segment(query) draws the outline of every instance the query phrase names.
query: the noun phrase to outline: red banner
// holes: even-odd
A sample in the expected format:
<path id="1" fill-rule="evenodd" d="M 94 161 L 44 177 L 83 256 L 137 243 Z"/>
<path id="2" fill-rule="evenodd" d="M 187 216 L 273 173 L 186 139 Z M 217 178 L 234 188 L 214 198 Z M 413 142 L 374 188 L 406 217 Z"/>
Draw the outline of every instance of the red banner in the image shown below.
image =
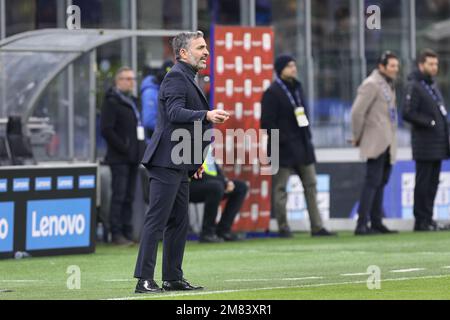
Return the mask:
<path id="1" fill-rule="evenodd" d="M 273 79 L 274 35 L 271 27 L 251 27 L 215 26 L 213 33 L 213 75 L 212 99 L 215 108 L 228 111 L 231 115 L 231 119 L 224 124 L 216 127 L 226 138 L 224 142 L 214 144 L 216 156 L 234 151 L 234 163 L 240 160 L 242 164 L 227 164 L 226 157 L 223 166 L 225 174 L 231 179 L 238 179 L 247 182 L 249 189 L 248 196 L 237 218 L 233 230 L 238 231 L 259 231 L 268 229 L 270 220 L 271 200 L 271 176 L 260 174 L 260 165 L 251 162 L 250 155 L 258 154 L 260 144 L 264 144 L 259 135 L 256 142 L 252 140 L 245 146 L 245 159 L 237 159 L 240 153 L 237 149 L 238 141 L 233 143 L 226 134 L 226 129 L 242 129 L 246 131 L 251 128 L 259 132 L 261 113 L 261 100 L 263 92 L 269 87 Z"/>

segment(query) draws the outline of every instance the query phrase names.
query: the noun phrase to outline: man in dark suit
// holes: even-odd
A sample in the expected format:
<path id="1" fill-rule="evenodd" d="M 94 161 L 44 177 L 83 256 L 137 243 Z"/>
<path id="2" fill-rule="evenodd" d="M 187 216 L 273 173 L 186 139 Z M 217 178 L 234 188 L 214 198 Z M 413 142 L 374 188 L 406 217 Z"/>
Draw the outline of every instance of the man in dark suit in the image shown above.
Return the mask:
<path id="1" fill-rule="evenodd" d="M 132 207 L 139 164 L 145 149 L 145 135 L 141 119 L 138 99 L 132 95 L 135 82 L 135 75 L 132 69 L 125 67 L 118 70 L 115 79 L 115 85 L 106 92 L 101 115 L 101 132 L 107 143 L 107 151 L 105 162 L 110 166 L 112 177 L 112 192 L 110 212 L 110 226 L 113 243 L 117 245 L 132 245 Z"/>
<path id="2" fill-rule="evenodd" d="M 224 123 L 230 117 L 227 112 L 219 110 L 211 111 L 206 98 L 194 79 L 198 71 L 206 68 L 206 63 L 209 53 L 202 32 L 181 33 L 174 38 L 172 44 L 177 62 L 162 82 L 159 95 L 158 119 L 156 127 L 142 161 L 148 170 L 150 181 L 149 209 L 145 221 L 134 275 L 138 280 L 135 293 L 153 293 L 162 291 L 187 290 L 197 290 L 203 288 L 189 284 L 183 277 L 182 264 L 188 228 L 189 178 L 200 179 L 202 175 L 203 152 L 209 145 L 211 141 L 203 141 L 203 132 L 211 128 L 212 124 Z M 156 262 L 158 243 L 163 237 L 162 290 L 154 280 L 154 271 Z"/>
<path id="3" fill-rule="evenodd" d="M 433 212 L 434 202 L 438 188 L 442 161 L 450 157 L 449 132 L 447 111 L 444 99 L 435 81 L 438 71 L 438 55 L 429 49 L 422 52 L 418 60 L 418 69 L 410 75 L 404 105 L 403 118 L 412 124 L 412 139 L 413 157 L 416 163 L 416 175 L 414 195 L 414 201 L 415 231 L 437 231 L 442 228 L 433 219 Z"/>
<path id="4" fill-rule="evenodd" d="M 311 132 L 308 119 L 308 111 L 301 84 L 297 79 L 297 69 L 295 59 L 289 55 L 281 55 L 275 60 L 276 79 L 264 94 L 262 100 L 261 128 L 268 130 L 279 130 L 279 149 L 280 169 L 273 177 L 272 189 L 273 199 L 273 209 L 277 219 L 280 236 L 286 238 L 293 237 L 288 224 L 286 211 L 287 197 L 286 184 L 293 171 L 300 176 L 305 192 L 305 197 L 311 224 L 311 236 L 335 236 L 336 234 L 325 229 L 321 218 L 317 203 L 317 183 L 315 167 L 316 162 Z M 271 133 L 269 133 L 269 140 L 271 139 Z M 268 142 L 268 148 L 272 144 Z"/>

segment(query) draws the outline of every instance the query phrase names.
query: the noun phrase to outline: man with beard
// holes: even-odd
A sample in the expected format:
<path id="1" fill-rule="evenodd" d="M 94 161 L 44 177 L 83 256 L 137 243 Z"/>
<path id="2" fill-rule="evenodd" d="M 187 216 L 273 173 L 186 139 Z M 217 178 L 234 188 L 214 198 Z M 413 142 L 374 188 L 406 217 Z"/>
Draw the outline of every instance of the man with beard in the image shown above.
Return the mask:
<path id="1" fill-rule="evenodd" d="M 134 275 L 138 280 L 135 293 L 153 293 L 162 291 L 195 290 L 204 289 L 199 286 L 193 286 L 183 277 L 182 264 L 189 222 L 188 216 L 189 202 L 189 176 L 199 180 L 202 175 L 203 154 L 197 159 L 195 146 L 200 145 L 202 151 L 209 147 L 210 141 L 195 141 L 194 128 L 200 127 L 201 135 L 214 124 L 224 123 L 230 117 L 227 112 L 220 110 L 211 111 L 206 98 L 194 79 L 198 71 L 206 68 L 206 64 L 209 54 L 202 31 L 178 34 L 173 40 L 172 44 L 177 62 L 167 75 L 161 85 L 159 96 L 158 119 L 156 127 L 142 161 L 148 172 L 150 180 L 149 208 L 145 221 Z M 154 280 L 154 271 L 156 263 L 158 243 L 163 237 L 162 290 Z M 179 160 L 179 144 L 188 145 L 191 150 L 180 150 L 184 153 Z M 190 132 L 190 137 L 185 138 L 183 133 Z M 185 159 L 186 153 L 190 159 Z M 177 139 L 179 132 L 181 137 Z"/>
<path id="2" fill-rule="evenodd" d="M 415 231 L 436 231 L 442 228 L 433 219 L 433 212 L 434 202 L 438 188 L 442 161 L 450 157 L 449 133 L 446 106 L 442 95 L 436 84 L 435 79 L 438 73 L 439 65 L 438 55 L 430 49 L 425 49 L 418 58 L 418 69 L 410 75 L 404 104 L 403 119 L 412 124 L 412 141 L 413 155 L 416 165 L 416 174 L 414 196 Z"/>
<path id="3" fill-rule="evenodd" d="M 383 203 L 384 188 L 388 183 L 392 167 L 396 159 L 397 143 L 396 139 L 397 129 L 397 117 L 396 96 L 394 83 L 399 71 L 399 58 L 388 50 L 380 56 L 377 67 L 358 89 L 358 93 L 352 107 L 352 121 L 353 145 L 360 148 L 361 157 L 367 160 L 365 180 L 360 199 L 358 211 L 359 216 L 355 232 L 356 236 L 395 233 L 387 228 L 382 222 L 384 214 Z"/>
<path id="4" fill-rule="evenodd" d="M 273 176 L 272 191 L 273 196 L 272 205 L 277 219 L 280 237 L 289 238 L 293 236 L 288 223 L 286 206 L 287 202 L 287 194 L 286 185 L 291 174 L 295 173 L 300 177 L 304 190 L 306 204 L 311 226 L 311 237 L 323 237 L 336 236 L 336 233 L 328 231 L 324 226 L 317 202 L 317 181 L 315 165 L 316 161 L 310 125 L 308 118 L 309 114 L 302 86 L 298 79 L 298 71 L 295 58 L 287 54 L 282 54 L 276 58 L 274 65 L 276 76 L 275 80 L 269 88 L 264 92 L 262 100 L 261 128 L 269 131 L 268 151 L 270 149 L 273 130 L 279 130 L 279 143 L 280 167 L 277 173 Z"/>

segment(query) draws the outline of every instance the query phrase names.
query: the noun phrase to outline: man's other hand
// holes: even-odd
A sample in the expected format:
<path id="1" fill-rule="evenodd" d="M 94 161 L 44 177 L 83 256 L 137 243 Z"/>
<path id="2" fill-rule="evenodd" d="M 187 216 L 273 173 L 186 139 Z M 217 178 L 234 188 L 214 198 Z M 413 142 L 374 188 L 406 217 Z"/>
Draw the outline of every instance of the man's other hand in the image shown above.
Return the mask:
<path id="1" fill-rule="evenodd" d="M 235 185 L 233 181 L 229 180 L 227 183 L 227 184 L 226 188 L 225 193 L 228 193 L 226 194 L 233 192 L 235 189 Z"/>
<path id="2" fill-rule="evenodd" d="M 193 178 L 196 180 L 202 179 L 203 174 L 204 170 L 204 168 L 205 167 L 201 166 L 194 175 Z"/>

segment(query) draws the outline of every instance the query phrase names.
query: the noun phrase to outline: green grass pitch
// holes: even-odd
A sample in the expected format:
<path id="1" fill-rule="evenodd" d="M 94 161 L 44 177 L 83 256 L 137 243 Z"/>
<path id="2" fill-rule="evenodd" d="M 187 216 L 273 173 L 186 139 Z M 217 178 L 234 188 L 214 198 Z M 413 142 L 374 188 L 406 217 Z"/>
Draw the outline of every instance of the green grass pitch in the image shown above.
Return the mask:
<path id="1" fill-rule="evenodd" d="M 190 282 L 206 286 L 204 291 L 189 293 L 178 292 L 153 295 L 134 295 L 136 281 L 132 278 L 137 252 L 137 246 L 128 248 L 99 245 L 95 254 L 24 259 L 0 261 L 0 300 L 15 299 L 185 299 L 231 300 L 248 299 L 254 300 L 302 299 L 450 299 L 450 232 L 435 233 L 402 233 L 398 235 L 355 237 L 350 233 L 341 233 L 338 238 L 314 239 L 307 234 L 298 234 L 292 239 L 256 239 L 237 243 L 207 244 L 188 242 L 184 262 L 184 274 Z M 79 266 L 81 273 L 81 288 L 72 290 L 67 289 L 68 277 L 67 270 L 70 265 Z M 369 291 L 367 270 L 369 266 L 379 266 L 381 273 L 381 289 Z M 161 251 L 160 247 L 157 268 L 156 281 L 161 284 Z"/>

